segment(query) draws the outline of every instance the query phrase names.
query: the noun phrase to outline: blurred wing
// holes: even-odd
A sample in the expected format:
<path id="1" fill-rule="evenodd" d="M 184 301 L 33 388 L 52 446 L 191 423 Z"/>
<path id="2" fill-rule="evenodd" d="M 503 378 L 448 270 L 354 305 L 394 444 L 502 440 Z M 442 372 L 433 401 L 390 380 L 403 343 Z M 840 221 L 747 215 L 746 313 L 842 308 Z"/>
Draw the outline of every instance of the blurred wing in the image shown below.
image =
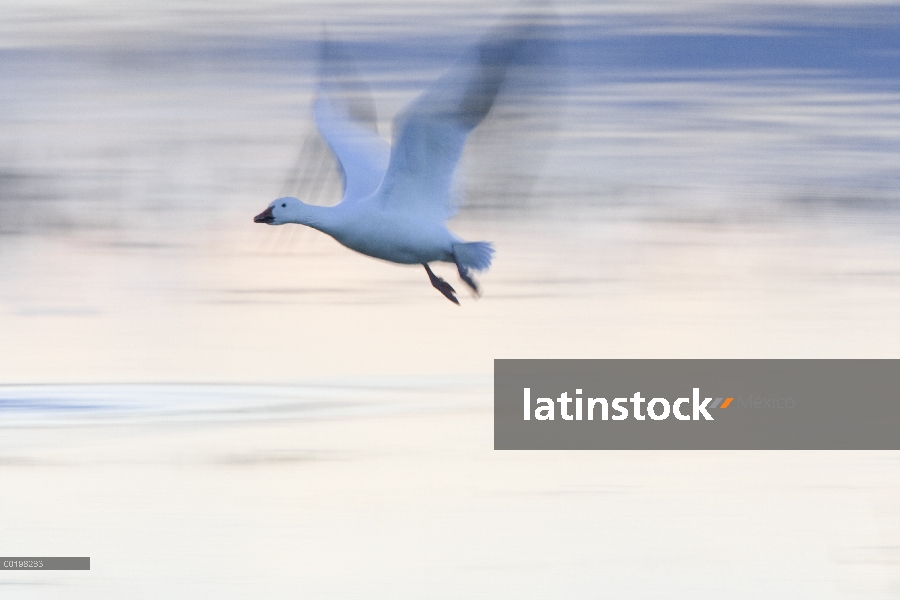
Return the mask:
<path id="1" fill-rule="evenodd" d="M 451 194 L 454 173 L 468 134 L 487 115 L 502 84 L 508 67 L 520 46 L 526 41 L 522 27 L 504 27 L 493 30 L 478 43 L 461 55 L 448 71 L 407 107 L 394 121 L 395 136 L 387 172 L 377 196 L 386 208 L 403 211 L 433 219 L 444 220 L 454 212 Z"/>
<path id="2" fill-rule="evenodd" d="M 514 63 L 505 75 L 502 92 L 498 96 L 487 118 L 468 136 L 459 169 L 465 171 L 465 181 L 456 195 L 466 197 L 468 203 L 477 203 L 482 207 L 520 207 L 533 196 L 533 189 L 541 178 L 544 165 L 560 141 L 560 131 L 568 111 L 569 49 L 564 28 L 551 6 L 539 13 L 524 16 L 533 26 L 529 32 L 527 44 L 516 53 Z"/>
<path id="3" fill-rule="evenodd" d="M 370 195 L 379 187 L 386 171 L 390 154 L 390 146 L 377 132 L 375 109 L 368 87 L 359 80 L 353 62 L 337 42 L 325 39 L 320 46 L 320 59 L 319 82 L 314 110 L 314 119 L 319 132 L 333 152 L 338 161 L 344 183 L 343 202 L 352 202 Z"/>

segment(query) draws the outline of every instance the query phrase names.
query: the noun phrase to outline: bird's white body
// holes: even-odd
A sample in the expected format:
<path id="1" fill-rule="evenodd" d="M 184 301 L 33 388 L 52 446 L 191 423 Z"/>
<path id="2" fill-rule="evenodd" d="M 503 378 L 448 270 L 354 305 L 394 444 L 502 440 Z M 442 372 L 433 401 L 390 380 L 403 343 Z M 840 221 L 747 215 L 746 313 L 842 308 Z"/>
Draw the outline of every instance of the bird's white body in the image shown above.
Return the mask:
<path id="1" fill-rule="evenodd" d="M 450 232 L 445 223 L 454 211 L 451 192 L 456 168 L 468 134 L 488 114 L 514 57 L 527 43 L 520 26 L 514 25 L 495 29 L 461 56 L 452 67 L 395 118 L 393 144 L 389 144 L 358 118 L 359 105 L 354 106 L 341 94 L 340 82 L 347 82 L 351 70 L 338 45 L 326 40 L 322 47 L 322 73 L 314 113 L 317 128 L 338 160 L 344 180 L 343 200 L 334 207 L 313 206 L 294 198 L 279 198 L 254 220 L 272 225 L 298 223 L 323 231 L 343 245 L 362 254 L 395 263 L 424 265 L 433 286 L 458 305 L 453 288 L 433 273 L 427 263 L 438 261 L 455 263 L 461 279 L 477 293 L 477 286 L 468 273 L 488 269 L 492 260 L 493 246 L 486 242 L 464 242 Z"/>
<path id="2" fill-rule="evenodd" d="M 328 234 L 345 247 L 368 256 L 400 264 L 420 264 L 439 261 L 444 262 L 453 262 L 453 245 L 463 242 L 448 230 L 445 224 L 431 221 L 402 211 L 382 209 L 372 198 L 353 203 L 342 203 L 332 207 L 325 207 L 306 205 L 293 198 L 284 198 L 274 201 L 276 219 L 272 224 L 297 223 L 309 226 Z"/>

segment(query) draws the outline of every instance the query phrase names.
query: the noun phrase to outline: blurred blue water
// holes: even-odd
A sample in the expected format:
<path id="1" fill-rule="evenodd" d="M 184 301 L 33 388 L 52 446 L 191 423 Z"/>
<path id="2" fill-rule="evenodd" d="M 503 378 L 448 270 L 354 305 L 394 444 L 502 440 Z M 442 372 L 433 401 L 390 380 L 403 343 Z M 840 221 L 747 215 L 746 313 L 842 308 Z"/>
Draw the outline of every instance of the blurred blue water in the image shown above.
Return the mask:
<path id="1" fill-rule="evenodd" d="M 497 242 L 497 263 L 483 279 L 485 297 L 453 308 L 417 272 L 359 257 L 300 227 L 264 228 L 250 221 L 285 185 L 309 201 L 335 202 L 337 179 L 308 173 L 329 165 L 310 123 L 317 47 L 324 26 L 349 46 L 372 90 L 386 138 L 394 115 L 504 12 L 502 7 L 463 2 L 117 4 L 85 2 L 4 4 L 0 28 L 0 383 L 1 536 L 13 554 L 91 555 L 98 566 L 83 578 L 18 572 L 0 586 L 33 597 L 121 598 L 126 588 L 158 597 L 594 597 L 889 598 L 897 591 L 896 455 L 862 453 L 684 454 L 496 453 L 491 450 L 490 369 L 496 357 L 887 357 L 899 354 L 900 246 L 900 4 L 556 3 L 559 21 L 544 33 L 563 42 L 559 93 L 504 106 L 474 134 L 464 160 L 468 203 L 453 226 L 463 235 Z M 696 575 L 713 555 L 718 566 Z"/>
<path id="2" fill-rule="evenodd" d="M 159 425 L 214 423 L 341 419 L 464 408 L 473 390 L 483 390 L 491 383 L 486 379 L 456 377 L 452 380 L 429 378 L 386 378 L 301 385 L 115 384 L 0 385 L 0 428 L 69 426 L 137 423 Z"/>
<path id="3" fill-rule="evenodd" d="M 550 187 L 561 196 L 592 197 L 588 202 L 610 201 L 610 190 L 649 185 L 655 188 L 714 187 L 735 196 L 748 186 L 777 201 L 820 195 L 827 206 L 835 197 L 888 200 L 881 208 L 894 208 L 893 188 L 898 183 L 900 50 L 900 9 L 896 5 L 744 7 L 653 14 L 604 13 L 560 5 L 561 20 L 543 29 L 540 35 L 564 41 L 560 69 L 567 73 L 561 97 L 549 100 L 556 122 L 542 134 L 538 126 L 528 135 L 511 125 L 505 149 L 526 143 L 541 147 L 551 135 L 559 158 L 546 169 Z M 238 210 L 250 189 L 263 197 L 284 178 L 309 123 L 309 104 L 320 27 L 287 33 L 256 27 L 241 36 L 232 31 L 181 27 L 138 36 L 81 37 L 79 43 L 12 45 L 0 50 L 0 119 L 4 133 L 0 142 L 0 231 L 23 231 L 40 227 L 173 226 L 185 212 L 197 218 L 199 201 L 215 198 L 215 210 Z M 490 17 L 449 15 L 443 27 L 440 14 L 405 18 L 397 14 L 368 22 L 342 16 L 328 23 L 358 61 L 361 74 L 371 81 L 387 135 L 392 114 L 436 75 L 492 21 Z M 476 187 L 470 194 L 473 206 L 493 192 Z M 141 219 L 125 219 L 122 208 L 141 211 Z M 647 201 L 639 195 L 624 200 L 639 206 Z"/>
<path id="4" fill-rule="evenodd" d="M 378 313 L 376 307 L 425 303 L 418 277 L 352 256 L 299 227 L 263 228 L 250 221 L 274 196 L 290 194 L 318 203 L 336 202 L 341 185 L 311 122 L 317 49 L 324 28 L 346 44 L 372 89 L 382 136 L 390 137 L 392 117 L 504 13 L 500 8 L 477 10 L 462 4 L 371 5 L 365 11 L 315 5 L 304 11 L 252 5 L 243 12 L 201 3 L 194 12 L 149 7 L 146 14 L 121 6 L 80 20 L 12 12 L 16 25 L 0 50 L 0 313 L 6 362 L 18 365 L 0 373 L 4 381 L 145 380 L 214 381 L 223 373 L 244 382 L 272 370 L 280 381 L 319 376 L 345 348 L 337 341 L 308 366 L 277 360 L 305 344 L 310 329 L 355 347 L 347 372 L 373 372 L 371 356 L 385 360 L 384 369 L 417 373 L 465 356 L 470 361 L 449 372 L 485 372 L 528 312 L 519 303 L 483 328 L 477 352 L 460 352 L 443 341 L 467 329 L 449 320 L 388 347 L 372 328 L 391 338 L 407 323 L 401 311 Z M 708 298 L 738 339 L 753 339 L 745 314 L 755 314 L 779 334 L 795 325 L 797 298 L 825 298 L 816 311 L 802 310 L 814 334 L 776 347 L 845 349 L 844 331 L 864 332 L 854 347 L 873 354 L 890 347 L 896 279 L 900 135 L 900 6 L 677 4 L 651 2 L 638 6 L 557 4 L 558 18 L 541 30 L 531 50 L 538 55 L 550 39 L 559 43 L 548 77 L 524 83 L 556 82 L 545 95 L 505 94 L 489 119 L 473 133 L 463 158 L 465 206 L 454 225 L 462 234 L 498 242 L 495 301 L 556 299 L 538 315 L 570 314 L 600 324 L 591 307 L 559 308 L 571 299 L 652 298 L 654 311 L 695 304 L 687 297 L 657 301 L 673 288 L 686 295 L 725 289 L 736 296 Z M 353 307 L 353 312 L 335 312 L 336 332 L 315 312 L 290 312 L 292 306 Z M 681 320 L 684 331 L 707 325 L 708 311 L 699 308 Z M 261 326 L 279 308 L 279 339 Z M 625 314 L 634 303 L 626 300 L 605 315 Z M 629 329 L 627 319 L 596 327 Z M 535 335 L 532 351 L 545 351 Z"/>

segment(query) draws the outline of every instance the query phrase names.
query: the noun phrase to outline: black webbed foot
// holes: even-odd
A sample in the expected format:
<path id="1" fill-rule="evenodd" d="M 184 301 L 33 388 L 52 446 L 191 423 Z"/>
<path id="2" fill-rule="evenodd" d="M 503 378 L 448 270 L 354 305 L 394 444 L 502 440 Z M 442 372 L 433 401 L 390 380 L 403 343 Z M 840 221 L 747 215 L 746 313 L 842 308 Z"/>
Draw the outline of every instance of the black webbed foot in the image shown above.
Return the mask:
<path id="1" fill-rule="evenodd" d="M 476 295 L 480 297 L 481 293 L 476 283 L 470 276 L 467 269 L 462 268 L 458 266 L 458 270 L 460 278 L 471 288 Z"/>
<path id="2" fill-rule="evenodd" d="M 431 284 L 448 299 L 459 306 L 459 302 L 456 297 L 454 288 L 443 279 L 435 275 L 426 262 L 423 265 L 429 277 Z"/>
<path id="3" fill-rule="evenodd" d="M 454 254 L 454 260 L 460 277 L 467 286 L 471 288 L 477 297 L 480 297 L 481 293 L 476 282 L 474 280 L 469 274 L 469 269 L 461 264 Z"/>

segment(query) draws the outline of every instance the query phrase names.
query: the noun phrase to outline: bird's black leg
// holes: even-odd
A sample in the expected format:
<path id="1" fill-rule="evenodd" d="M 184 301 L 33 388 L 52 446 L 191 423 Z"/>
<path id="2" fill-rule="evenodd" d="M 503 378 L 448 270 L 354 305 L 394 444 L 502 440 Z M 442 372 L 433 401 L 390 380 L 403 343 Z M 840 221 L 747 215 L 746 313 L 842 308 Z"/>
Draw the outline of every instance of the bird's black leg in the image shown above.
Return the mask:
<path id="1" fill-rule="evenodd" d="M 443 279 L 435 275 L 430 268 L 427 263 L 422 263 L 429 277 L 431 284 L 448 299 L 459 306 L 459 302 L 455 295 L 455 291 L 453 287 Z"/>
<path id="2" fill-rule="evenodd" d="M 480 291 L 476 283 L 469 274 L 469 270 L 465 266 L 461 265 L 454 254 L 454 260 L 456 264 L 460 278 L 472 289 L 476 296 L 480 296 Z"/>

